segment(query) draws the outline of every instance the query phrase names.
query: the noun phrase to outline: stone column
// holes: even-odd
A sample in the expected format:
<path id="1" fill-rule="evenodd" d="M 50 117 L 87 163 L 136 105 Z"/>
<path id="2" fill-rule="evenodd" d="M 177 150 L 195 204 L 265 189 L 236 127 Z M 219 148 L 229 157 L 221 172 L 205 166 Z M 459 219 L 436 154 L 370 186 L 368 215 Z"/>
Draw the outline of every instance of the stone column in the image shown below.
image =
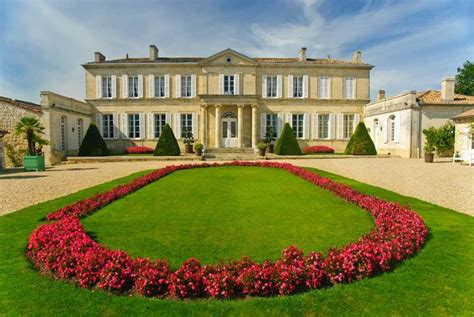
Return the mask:
<path id="1" fill-rule="evenodd" d="M 255 150 L 257 143 L 257 112 L 258 106 L 256 105 L 252 105 L 252 148 L 254 148 Z"/>
<path id="2" fill-rule="evenodd" d="M 205 148 L 207 148 L 207 106 L 206 104 L 202 104 L 200 109 L 201 111 L 201 118 L 200 123 L 201 129 L 201 140 L 204 147 Z"/>
<path id="3" fill-rule="evenodd" d="M 215 146 L 216 148 L 220 148 L 221 140 L 221 109 L 222 105 L 215 105 Z"/>
<path id="4" fill-rule="evenodd" d="M 237 146 L 238 148 L 242 148 L 243 146 L 243 141 L 242 143 L 243 137 L 243 113 L 244 105 L 240 104 L 242 105 L 238 105 L 238 109 L 237 130 Z"/>

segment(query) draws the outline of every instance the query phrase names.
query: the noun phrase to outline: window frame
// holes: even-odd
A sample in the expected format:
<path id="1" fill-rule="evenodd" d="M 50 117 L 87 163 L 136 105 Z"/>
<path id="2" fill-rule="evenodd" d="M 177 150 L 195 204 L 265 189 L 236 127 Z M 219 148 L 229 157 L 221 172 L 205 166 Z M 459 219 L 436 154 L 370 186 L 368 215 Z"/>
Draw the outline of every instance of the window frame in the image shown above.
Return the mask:
<path id="1" fill-rule="evenodd" d="M 292 113 L 291 116 L 291 123 L 292 130 L 295 135 L 296 139 L 303 139 L 304 137 L 305 123 L 304 117 L 304 113 Z M 297 124 L 295 126 L 295 115 L 296 117 L 296 122 Z"/>
<path id="2" fill-rule="evenodd" d="M 304 83 L 303 76 L 293 76 L 293 93 L 292 91 L 293 96 L 291 97 L 296 98 L 303 98 L 303 87 Z"/>
<path id="3" fill-rule="evenodd" d="M 318 139 L 329 139 L 330 135 L 329 131 L 330 123 L 330 114 L 328 113 L 322 113 L 318 114 L 318 125 L 317 130 L 318 128 Z M 323 120 L 323 117 L 327 117 L 327 120 Z M 323 137 L 322 136 L 323 134 L 327 136 Z"/>
<path id="4" fill-rule="evenodd" d="M 356 99 L 355 82 L 356 81 L 355 77 L 344 77 L 343 82 L 343 93 L 344 99 L 348 99 L 353 100 L 351 99 Z M 348 82 L 351 84 L 349 85 L 350 89 L 351 95 L 348 96 L 346 93 L 347 92 Z"/>
<path id="5" fill-rule="evenodd" d="M 154 76 L 154 96 L 152 97 L 159 98 L 163 98 L 166 96 L 165 85 L 165 76 L 163 75 L 157 75 L 159 76 Z"/>
<path id="6" fill-rule="evenodd" d="M 180 79 L 181 83 L 180 82 L 181 87 L 180 92 L 181 95 L 179 96 L 182 98 L 191 98 L 192 96 L 192 76 L 190 75 L 181 75 Z"/>
<path id="7" fill-rule="evenodd" d="M 61 142 L 60 147 L 61 151 L 66 151 L 67 149 L 67 129 L 66 122 L 67 118 L 65 116 L 61 116 L 60 119 L 60 130 Z"/>
<path id="8" fill-rule="evenodd" d="M 141 133 L 141 125 L 142 123 L 140 119 L 140 113 L 127 113 L 127 135 L 128 139 L 140 139 L 142 138 Z M 132 121 L 131 119 L 132 116 Z"/>
<path id="9" fill-rule="evenodd" d="M 101 79 L 101 85 L 102 89 L 101 96 L 102 99 L 110 99 L 113 97 L 112 94 L 112 77 L 110 76 L 103 76 Z"/>
<path id="10" fill-rule="evenodd" d="M 83 134 L 83 119 L 79 118 L 78 120 L 77 118 L 77 131 L 78 147 L 80 147 L 82 142 Z"/>
<path id="11" fill-rule="evenodd" d="M 106 139 L 114 139 L 115 137 L 113 114 L 105 113 L 106 114 L 101 114 L 102 123 L 101 132 L 103 138 Z"/>
<path id="12" fill-rule="evenodd" d="M 318 98 L 321 99 L 330 99 L 330 77 L 328 76 L 319 76 L 318 79 Z M 322 80 L 326 82 L 326 89 L 323 91 L 321 88 L 322 84 Z M 323 93 L 324 91 L 324 95 Z"/>
<path id="13" fill-rule="evenodd" d="M 153 113 L 153 135 L 155 139 L 159 138 L 161 136 L 161 132 L 163 128 L 166 124 L 166 113 Z M 162 117 L 160 118 L 158 120 L 158 117 Z"/>
<path id="14" fill-rule="evenodd" d="M 182 139 L 185 137 L 186 129 L 188 128 L 192 129 L 189 131 L 193 132 L 194 130 L 193 114 L 191 113 L 180 113 L 180 118 L 179 122 L 180 126 L 180 139 Z M 184 126 L 183 123 L 183 117 L 184 119 Z"/>
<path id="15" fill-rule="evenodd" d="M 278 128 L 279 122 L 278 114 L 276 113 L 266 113 L 265 116 L 265 126 L 266 130 L 265 133 L 267 132 L 269 127 L 270 127 L 274 130 L 273 131 L 272 137 L 277 138 L 279 137 L 278 132 L 279 126 Z"/>
<path id="16" fill-rule="evenodd" d="M 343 139 L 345 139 L 346 140 L 351 138 L 353 134 L 354 130 L 354 126 L 355 114 L 353 113 L 346 113 L 344 114 L 343 115 Z"/>
<path id="17" fill-rule="evenodd" d="M 235 95 L 235 76 L 233 75 L 223 75 L 223 91 L 224 95 Z"/>
<path id="18" fill-rule="evenodd" d="M 267 76 L 266 79 L 266 83 L 267 95 L 266 93 L 267 98 L 277 98 L 278 96 L 278 76 Z"/>
<path id="19" fill-rule="evenodd" d="M 139 98 L 139 76 L 128 76 L 128 98 Z"/>

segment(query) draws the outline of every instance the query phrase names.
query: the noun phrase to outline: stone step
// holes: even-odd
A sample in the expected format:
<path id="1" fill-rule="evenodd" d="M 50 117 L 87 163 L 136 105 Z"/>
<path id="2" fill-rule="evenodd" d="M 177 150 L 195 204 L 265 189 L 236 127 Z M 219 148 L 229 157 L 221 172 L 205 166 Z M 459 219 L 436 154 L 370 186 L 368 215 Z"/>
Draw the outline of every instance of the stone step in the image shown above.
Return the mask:
<path id="1" fill-rule="evenodd" d="M 255 150 L 252 148 L 208 148 L 204 151 L 207 153 L 247 153 L 245 154 L 255 153 Z"/>

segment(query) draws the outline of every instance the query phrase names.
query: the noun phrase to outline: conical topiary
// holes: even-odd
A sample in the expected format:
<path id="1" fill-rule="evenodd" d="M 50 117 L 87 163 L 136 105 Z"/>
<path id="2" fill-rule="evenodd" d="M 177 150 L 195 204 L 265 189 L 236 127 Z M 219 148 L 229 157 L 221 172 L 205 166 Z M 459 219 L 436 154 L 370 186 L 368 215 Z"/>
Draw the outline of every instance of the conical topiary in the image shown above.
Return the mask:
<path id="1" fill-rule="evenodd" d="M 79 156 L 106 156 L 109 154 L 107 146 L 100 133 L 96 125 L 91 123 L 82 142 L 79 149 Z"/>
<path id="2" fill-rule="evenodd" d="M 164 124 L 166 125 L 162 129 L 161 134 L 156 146 L 154 153 L 155 156 L 180 156 L 180 149 L 177 141 L 173 132 L 171 128 L 168 124 Z"/>
<path id="3" fill-rule="evenodd" d="M 358 155 L 376 155 L 377 153 L 376 148 L 368 132 L 364 122 L 360 122 L 356 128 L 354 133 L 350 139 L 347 145 L 345 150 L 345 154 Z"/>
<path id="4" fill-rule="evenodd" d="M 301 149 L 295 136 L 290 125 L 286 123 L 281 134 L 280 138 L 277 140 L 275 148 L 275 154 L 280 155 L 301 155 L 302 153 Z"/>

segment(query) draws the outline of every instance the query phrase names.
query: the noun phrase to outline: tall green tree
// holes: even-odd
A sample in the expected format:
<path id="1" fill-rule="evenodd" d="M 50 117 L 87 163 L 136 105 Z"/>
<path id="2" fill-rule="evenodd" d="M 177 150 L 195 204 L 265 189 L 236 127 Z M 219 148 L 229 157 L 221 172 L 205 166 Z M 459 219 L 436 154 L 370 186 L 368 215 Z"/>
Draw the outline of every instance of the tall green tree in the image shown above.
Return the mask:
<path id="1" fill-rule="evenodd" d="M 32 156 L 36 155 L 36 145 L 37 143 L 41 145 L 47 144 L 47 141 L 42 139 L 41 136 L 44 132 L 44 128 L 38 118 L 30 116 L 26 116 L 21 118 L 15 127 L 15 134 L 19 135 L 23 135 L 26 139 L 28 144 L 28 155 Z"/>
<path id="2" fill-rule="evenodd" d="M 464 63 L 462 69 L 461 67 L 457 68 L 457 74 L 455 80 L 455 92 L 459 94 L 474 96 L 474 64 L 468 60 Z"/>

